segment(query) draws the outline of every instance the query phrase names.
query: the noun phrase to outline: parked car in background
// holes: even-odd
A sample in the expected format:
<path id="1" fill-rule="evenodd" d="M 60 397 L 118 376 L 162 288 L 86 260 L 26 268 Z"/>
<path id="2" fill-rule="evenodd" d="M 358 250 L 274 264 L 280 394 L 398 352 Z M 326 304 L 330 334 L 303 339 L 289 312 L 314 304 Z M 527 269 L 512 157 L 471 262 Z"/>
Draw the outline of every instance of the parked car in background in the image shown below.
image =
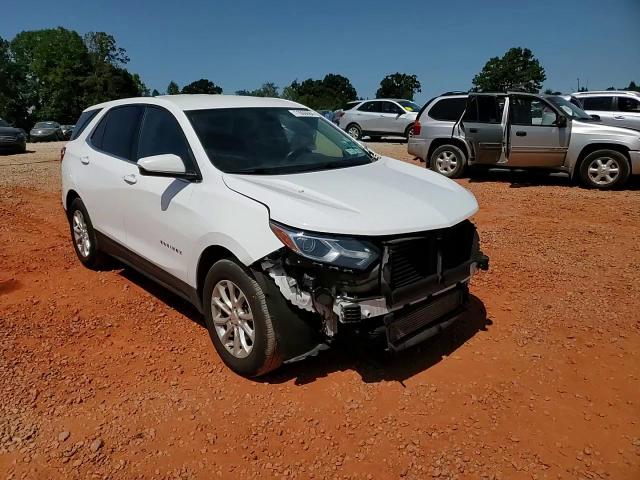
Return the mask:
<path id="1" fill-rule="evenodd" d="M 481 253 L 477 230 L 470 220 L 479 207 L 470 192 L 449 179 L 401 161 L 375 155 L 317 113 L 299 104 L 283 99 L 217 95 L 174 95 L 113 101 L 91 107 L 82 114 L 74 140 L 68 141 L 61 165 L 62 203 L 68 215 L 71 239 L 80 262 L 94 268 L 103 253 L 117 257 L 193 303 L 203 313 L 209 334 L 222 360 L 235 372 L 248 376 L 262 375 L 287 361 L 298 360 L 324 349 L 335 336 L 355 330 L 385 338 L 389 349 L 398 351 L 419 343 L 454 322 L 468 308 L 468 283 L 478 268 L 488 268 L 488 258 Z"/>
<path id="2" fill-rule="evenodd" d="M 427 162 L 431 169 L 450 178 L 460 177 L 469 165 L 545 169 L 566 172 L 573 178 L 579 178 L 586 186 L 603 189 L 608 189 L 623 185 L 631 174 L 640 174 L 640 133 L 630 129 L 613 127 L 596 120 L 573 103 L 559 96 L 518 93 L 477 93 L 471 94 L 444 95 L 433 100 L 420 113 L 414 125 L 414 136 L 409 139 L 408 152 Z"/>
<path id="3" fill-rule="evenodd" d="M 571 94 L 582 102 L 583 107 L 586 112 L 593 115 L 597 115 L 604 124 L 613 126 L 636 129 L 640 131 L 640 92 L 628 91 L 589 91 L 585 92 L 578 92 Z"/>
<path id="4" fill-rule="evenodd" d="M 26 152 L 26 134 L 23 129 L 14 127 L 4 120 L 0 118 L 0 152 Z"/>
<path id="5" fill-rule="evenodd" d="M 63 135 L 64 140 L 68 140 L 71 138 L 75 125 L 61 125 L 61 128 Z"/>
<path id="6" fill-rule="evenodd" d="M 411 135 L 414 122 L 421 107 L 412 101 L 400 99 L 377 99 L 357 102 L 350 102 L 339 118 L 339 126 L 357 140 L 367 136 L 374 140 L 388 136 L 402 136 L 407 138 Z"/>
<path id="7" fill-rule="evenodd" d="M 51 141 L 58 141 L 64 139 L 64 135 L 60 124 L 53 121 L 44 121 L 36 123 L 30 132 L 30 142 Z"/>

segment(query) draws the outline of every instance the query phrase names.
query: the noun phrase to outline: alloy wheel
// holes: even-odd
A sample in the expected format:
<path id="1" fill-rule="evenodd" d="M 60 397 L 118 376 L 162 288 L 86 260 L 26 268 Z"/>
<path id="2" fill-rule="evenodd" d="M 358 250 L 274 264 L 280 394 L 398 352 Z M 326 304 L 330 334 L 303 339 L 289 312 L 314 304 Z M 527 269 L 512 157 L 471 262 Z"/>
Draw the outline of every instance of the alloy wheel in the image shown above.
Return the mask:
<path id="1" fill-rule="evenodd" d="M 251 308 L 243 291 L 234 283 L 228 280 L 220 280 L 213 289 L 211 300 L 211 309 L 214 326 L 217 334 L 221 342 L 230 354 L 237 358 L 246 358 L 252 351 L 255 340 L 255 325 Z"/>
<path id="2" fill-rule="evenodd" d="M 609 157 L 601 157 L 593 160 L 589 165 L 587 170 L 590 180 L 596 185 L 603 186 L 607 186 L 616 181 L 620 173 L 620 166 L 617 159 Z"/>
<path id="3" fill-rule="evenodd" d="M 91 246 L 91 242 L 86 222 L 82 213 L 80 210 L 76 210 L 73 215 L 73 230 L 74 240 L 77 248 L 82 257 L 89 257 Z"/>
<path id="4" fill-rule="evenodd" d="M 436 158 L 436 166 L 438 171 L 443 174 L 448 175 L 452 174 L 456 169 L 458 165 L 458 161 L 455 153 L 449 150 L 443 150 Z"/>

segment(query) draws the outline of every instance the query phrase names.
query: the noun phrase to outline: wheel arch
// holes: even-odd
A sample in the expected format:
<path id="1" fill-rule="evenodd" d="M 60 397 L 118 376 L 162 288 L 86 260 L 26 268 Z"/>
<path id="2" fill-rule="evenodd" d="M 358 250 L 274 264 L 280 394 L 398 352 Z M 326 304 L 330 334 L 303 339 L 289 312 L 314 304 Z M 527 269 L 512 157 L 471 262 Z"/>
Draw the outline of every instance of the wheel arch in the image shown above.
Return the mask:
<path id="1" fill-rule="evenodd" d="M 573 166 L 571 172 L 571 177 L 574 178 L 579 170 L 582 163 L 587 156 L 592 153 L 599 150 L 611 150 L 616 151 L 624 155 L 631 169 L 631 164 L 629 154 L 629 148 L 623 145 L 614 143 L 604 143 L 595 143 L 589 144 L 583 147 L 578 156 L 576 161 Z"/>
<path id="2" fill-rule="evenodd" d="M 65 207 L 66 211 L 68 211 L 71 204 L 76 198 L 81 198 L 79 194 L 75 191 L 75 190 L 71 189 L 67 192 L 65 199 Z"/>
<path id="3" fill-rule="evenodd" d="M 219 245 L 209 245 L 200 255 L 196 269 L 196 289 L 199 300 L 202 301 L 202 292 L 207 274 L 212 265 L 218 261 L 224 259 L 231 259 L 241 264 L 237 257 L 228 249 Z"/>
<path id="4" fill-rule="evenodd" d="M 469 164 L 470 152 L 468 146 L 465 141 L 461 139 L 453 137 L 443 137 L 434 139 L 430 144 L 426 159 L 427 165 L 430 165 L 431 157 L 434 151 L 438 148 L 445 145 L 453 145 L 459 148 L 465 155 L 465 161 Z"/>

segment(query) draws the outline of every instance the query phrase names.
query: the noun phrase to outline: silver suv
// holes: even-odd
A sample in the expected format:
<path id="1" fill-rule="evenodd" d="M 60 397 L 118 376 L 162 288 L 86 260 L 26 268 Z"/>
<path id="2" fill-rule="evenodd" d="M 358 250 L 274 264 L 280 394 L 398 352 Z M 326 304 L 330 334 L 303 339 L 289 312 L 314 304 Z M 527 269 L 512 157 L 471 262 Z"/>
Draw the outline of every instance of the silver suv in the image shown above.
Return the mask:
<path id="1" fill-rule="evenodd" d="M 410 100 L 398 99 L 378 99 L 356 102 L 350 102 L 339 114 L 339 126 L 353 137 L 358 140 L 365 136 L 375 139 L 387 136 L 403 136 L 407 138 L 411 135 L 414 122 L 421 107 Z"/>
<path id="2" fill-rule="evenodd" d="M 545 96 L 522 93 L 476 93 L 440 96 L 429 102 L 420 112 L 414 126 L 414 134 L 408 141 L 408 152 L 426 162 L 432 169 L 450 178 L 461 177 L 467 165 L 475 165 L 518 168 L 533 167 L 566 172 L 573 178 L 578 177 L 588 187 L 607 189 L 623 185 L 631 174 L 640 174 L 640 133 L 634 130 L 603 125 L 574 104 L 559 96 Z"/>
<path id="3" fill-rule="evenodd" d="M 628 91 L 591 91 L 587 92 L 578 92 L 571 94 L 582 102 L 584 110 L 590 114 L 599 116 L 602 123 L 609 125 L 640 130 L 640 92 Z"/>

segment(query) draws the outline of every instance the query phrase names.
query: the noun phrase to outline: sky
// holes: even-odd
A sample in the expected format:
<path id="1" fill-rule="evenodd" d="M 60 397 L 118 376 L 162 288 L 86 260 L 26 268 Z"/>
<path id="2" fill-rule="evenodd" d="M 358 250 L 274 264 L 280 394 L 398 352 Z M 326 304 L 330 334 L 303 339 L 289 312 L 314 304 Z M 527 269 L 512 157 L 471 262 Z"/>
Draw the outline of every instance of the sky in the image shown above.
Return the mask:
<path id="1" fill-rule="evenodd" d="M 422 85 L 422 92 L 416 95 L 416 100 L 423 101 L 445 91 L 469 89 L 473 77 L 490 57 L 503 55 L 510 47 L 529 47 L 546 70 L 547 79 L 543 88 L 569 92 L 577 89 L 578 82 L 592 90 L 627 86 L 632 79 L 640 84 L 640 0 L 546 0 L 524 1 L 482 0 L 413 1 L 343 0 L 299 1 L 280 0 L 258 1 L 155 0 L 69 0 L 51 1 L 10 1 L 0 17 L 0 37 L 11 39 L 20 31 L 62 26 L 83 34 L 89 31 L 105 31 L 115 36 L 119 46 L 125 48 L 131 60 L 126 68 L 140 75 L 149 88 L 164 92 L 171 79 L 181 86 L 201 78 L 208 78 L 229 93 L 242 89 L 255 89 L 265 82 L 273 82 L 282 88 L 296 79 L 321 78 L 329 72 L 347 76 L 362 98 L 374 97 L 380 81 L 385 75 L 396 72 L 416 74 Z"/>

